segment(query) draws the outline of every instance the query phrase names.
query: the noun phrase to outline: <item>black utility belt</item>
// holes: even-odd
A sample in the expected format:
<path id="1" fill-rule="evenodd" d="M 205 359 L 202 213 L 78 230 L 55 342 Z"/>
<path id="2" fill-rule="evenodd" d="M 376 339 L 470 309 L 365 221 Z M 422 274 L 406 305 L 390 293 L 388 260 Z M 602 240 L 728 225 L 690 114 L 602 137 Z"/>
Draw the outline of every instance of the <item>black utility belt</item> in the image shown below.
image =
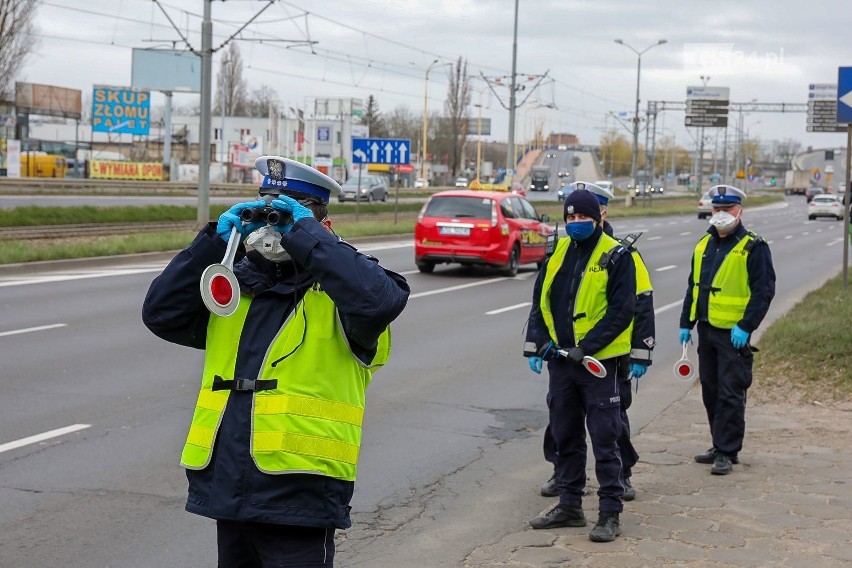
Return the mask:
<path id="1" fill-rule="evenodd" d="M 277 379 L 238 379 L 226 380 L 215 374 L 211 391 L 219 391 L 223 390 L 255 392 L 269 390 L 274 390 L 277 386 Z"/>

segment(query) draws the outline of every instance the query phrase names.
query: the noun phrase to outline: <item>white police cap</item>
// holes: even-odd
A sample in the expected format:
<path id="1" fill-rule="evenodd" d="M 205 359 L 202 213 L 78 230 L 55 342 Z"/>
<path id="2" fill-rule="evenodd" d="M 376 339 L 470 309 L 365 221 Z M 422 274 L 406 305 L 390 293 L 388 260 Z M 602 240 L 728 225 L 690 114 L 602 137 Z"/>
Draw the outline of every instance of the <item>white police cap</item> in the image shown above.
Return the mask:
<path id="1" fill-rule="evenodd" d="M 255 167 L 264 177 L 259 191 L 259 195 L 299 194 L 316 199 L 326 204 L 328 203 L 331 195 L 338 195 L 341 191 L 341 187 L 335 180 L 311 167 L 287 158 L 276 156 L 261 156 L 255 160 Z"/>
<path id="2" fill-rule="evenodd" d="M 593 193 L 601 205 L 607 205 L 609 200 L 614 198 L 614 194 L 610 190 L 592 183 L 581 181 L 577 181 L 570 184 L 569 187 L 573 190 L 580 190 L 584 189 Z"/>
<path id="3" fill-rule="evenodd" d="M 712 205 L 724 207 L 739 204 L 747 197 L 746 193 L 742 190 L 734 186 L 724 184 L 720 184 L 710 188 L 708 192 Z"/>

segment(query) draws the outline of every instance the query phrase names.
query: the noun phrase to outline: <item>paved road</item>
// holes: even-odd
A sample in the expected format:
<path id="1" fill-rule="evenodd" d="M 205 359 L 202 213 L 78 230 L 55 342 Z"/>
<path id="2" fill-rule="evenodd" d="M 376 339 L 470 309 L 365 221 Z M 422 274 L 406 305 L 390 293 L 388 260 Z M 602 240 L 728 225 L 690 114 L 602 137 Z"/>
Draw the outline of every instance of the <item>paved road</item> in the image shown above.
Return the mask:
<path id="1" fill-rule="evenodd" d="M 185 478 L 176 464 L 195 397 L 202 354 L 157 340 L 142 327 L 138 311 L 148 283 L 164 264 L 160 258 L 139 257 L 86 267 L 67 262 L 59 271 L 33 266 L 0 271 L 0 353 L 4 393 L 0 400 L 0 566 L 135 566 L 158 567 L 214 565 L 214 533 L 211 521 L 184 513 Z M 540 459 L 540 429 L 546 421 L 544 378 L 531 375 L 520 353 L 535 267 L 527 267 L 515 278 L 498 277 L 488 272 L 441 266 L 430 276 L 416 272 L 410 240 L 362 246 L 389 267 L 407 275 L 414 291 L 408 308 L 394 327 L 394 355 L 389 365 L 376 375 L 369 394 L 361 472 L 353 504 L 356 527 L 340 535 L 340 566 L 400 566 L 415 541 L 420 566 L 457 566 L 477 546 L 506 537 L 542 509 L 541 500 L 529 498 L 547 471 Z M 658 323 L 657 362 L 643 381 L 632 420 L 641 429 L 688 389 L 671 378 L 671 365 L 679 355 L 674 338 L 691 248 L 707 225 L 690 215 L 619 222 L 618 232 L 646 230 L 640 243 L 654 278 Z M 841 257 L 842 223 L 827 221 L 806 222 L 804 199 L 790 196 L 786 205 L 747 212 L 747 224 L 771 242 L 779 278 L 778 296 L 771 313 L 776 316 L 838 269 Z M 484 506 L 493 502 L 506 503 L 498 514 Z M 27 438 L 44 434 L 47 438 L 34 442 Z"/>

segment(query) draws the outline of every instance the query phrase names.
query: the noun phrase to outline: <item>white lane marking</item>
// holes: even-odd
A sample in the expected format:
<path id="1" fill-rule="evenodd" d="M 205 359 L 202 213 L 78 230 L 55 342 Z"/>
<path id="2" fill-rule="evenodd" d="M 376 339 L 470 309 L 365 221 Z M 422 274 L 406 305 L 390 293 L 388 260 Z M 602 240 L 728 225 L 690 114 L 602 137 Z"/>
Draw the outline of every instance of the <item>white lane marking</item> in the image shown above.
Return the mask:
<path id="1" fill-rule="evenodd" d="M 683 302 L 681 301 L 677 301 L 670 303 L 660 307 L 654 310 L 654 314 L 656 315 L 678 306 L 681 306 Z"/>
<path id="2" fill-rule="evenodd" d="M 0 337 L 8 336 L 27 333 L 38 331 L 63 327 L 67 326 L 69 324 L 61 323 L 47 325 L 20 329 L 0 332 Z"/>
<path id="3" fill-rule="evenodd" d="M 526 307 L 531 306 L 532 302 L 525 302 L 519 304 L 489 311 L 484 313 L 487 315 L 494 315 L 513 310 Z"/>
<path id="4" fill-rule="evenodd" d="M 444 293 L 478 286 L 510 280 L 512 278 L 506 277 L 499 277 L 460 285 L 412 294 L 408 297 L 411 299 Z"/>
<path id="5" fill-rule="evenodd" d="M 822 232 L 822 229 L 816 229 L 818 230 L 815 232 L 820 233 Z"/>
<path id="6" fill-rule="evenodd" d="M 691 234 L 691 231 L 688 231 L 680 233 L 680 236 L 687 236 Z"/>
<path id="7" fill-rule="evenodd" d="M 838 238 L 833 241 L 826 244 L 826 246 L 832 246 L 837 244 L 841 242 L 843 242 L 843 238 Z"/>
<path id="8" fill-rule="evenodd" d="M 652 237 L 648 237 L 646 240 L 650 241 L 653 240 L 657 240 L 662 238 L 662 236 L 650 236 Z"/>
<path id="9" fill-rule="evenodd" d="M 787 235 L 783 238 L 786 240 L 792 239 L 794 237 L 791 235 Z"/>
<path id="10" fill-rule="evenodd" d="M 668 225 L 674 225 L 678 223 L 678 221 L 672 221 L 668 223 L 670 224 Z"/>
<path id="11" fill-rule="evenodd" d="M 418 268 L 417 270 L 411 270 L 397 273 L 404 276 L 414 274 L 416 274 L 420 272 Z"/>
<path id="12" fill-rule="evenodd" d="M 89 428 L 91 424 L 76 424 L 53 430 L 0 445 L 0 453 L 1 453 L 61 436 Z"/>
<path id="13" fill-rule="evenodd" d="M 156 272 L 161 272 L 165 266 L 164 264 L 155 268 L 133 269 L 121 269 L 69 274 L 59 274 L 39 276 L 18 280 L 12 280 L 0 282 L 0 287 L 4 287 L 57 282 L 114 276 L 120 276 Z"/>
<path id="14" fill-rule="evenodd" d="M 412 241 L 394 241 L 396 242 L 384 243 L 378 243 L 355 247 L 360 251 L 388 250 L 389 249 L 413 247 L 415 243 Z"/>
<path id="15" fill-rule="evenodd" d="M 808 231 L 806 231 L 801 234 L 804 236 L 806 236 L 810 234 L 810 232 Z"/>
<path id="16" fill-rule="evenodd" d="M 774 244 L 773 243 L 774 241 L 772 240 L 768 240 L 766 241 L 768 245 Z"/>
<path id="17" fill-rule="evenodd" d="M 677 265 L 668 265 L 656 269 L 655 271 L 657 272 L 661 272 L 673 269 L 677 267 Z"/>

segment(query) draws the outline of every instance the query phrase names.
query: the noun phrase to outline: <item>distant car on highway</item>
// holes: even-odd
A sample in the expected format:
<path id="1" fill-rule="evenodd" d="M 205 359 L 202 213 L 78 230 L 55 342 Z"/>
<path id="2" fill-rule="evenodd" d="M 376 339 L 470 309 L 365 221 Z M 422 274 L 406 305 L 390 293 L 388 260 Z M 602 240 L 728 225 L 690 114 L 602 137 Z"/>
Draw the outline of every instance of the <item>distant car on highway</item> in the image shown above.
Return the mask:
<path id="1" fill-rule="evenodd" d="M 822 187 L 814 186 L 806 189 L 806 199 L 809 204 L 813 198 L 818 195 L 824 194 L 826 192 Z"/>
<path id="2" fill-rule="evenodd" d="M 711 216 L 712 212 L 712 208 L 711 199 L 708 192 L 706 193 L 699 198 L 697 212 L 698 219 L 703 219 Z"/>
<path id="3" fill-rule="evenodd" d="M 565 177 L 569 177 L 570 175 L 569 171 L 559 170 L 557 174 L 559 178 Z"/>
<path id="4" fill-rule="evenodd" d="M 387 201 L 388 186 L 387 182 L 381 177 L 377 175 L 368 175 L 366 176 L 361 176 L 360 180 L 356 177 L 352 177 L 345 182 L 341 187 L 341 192 L 338 196 L 338 201 L 342 202 L 350 200 L 355 202 L 357 194 L 357 199 L 370 202 L 375 201 Z"/>
<path id="5" fill-rule="evenodd" d="M 559 146 L 558 144 L 558 150 L 563 151 L 564 151 L 568 150 L 568 146 L 564 144 L 560 144 Z"/>
<path id="6" fill-rule="evenodd" d="M 816 195 L 810 200 L 808 208 L 808 220 L 814 220 L 818 217 L 833 217 L 837 220 L 843 220 L 843 207 L 840 198 L 835 195 Z"/>
<path id="7" fill-rule="evenodd" d="M 414 183 L 414 188 L 428 188 L 429 186 L 429 181 L 423 178 L 417 178 Z"/>
<path id="8" fill-rule="evenodd" d="M 461 177 L 461 176 L 456 178 L 454 185 L 458 188 L 467 188 L 469 184 L 469 179 L 466 177 Z"/>

